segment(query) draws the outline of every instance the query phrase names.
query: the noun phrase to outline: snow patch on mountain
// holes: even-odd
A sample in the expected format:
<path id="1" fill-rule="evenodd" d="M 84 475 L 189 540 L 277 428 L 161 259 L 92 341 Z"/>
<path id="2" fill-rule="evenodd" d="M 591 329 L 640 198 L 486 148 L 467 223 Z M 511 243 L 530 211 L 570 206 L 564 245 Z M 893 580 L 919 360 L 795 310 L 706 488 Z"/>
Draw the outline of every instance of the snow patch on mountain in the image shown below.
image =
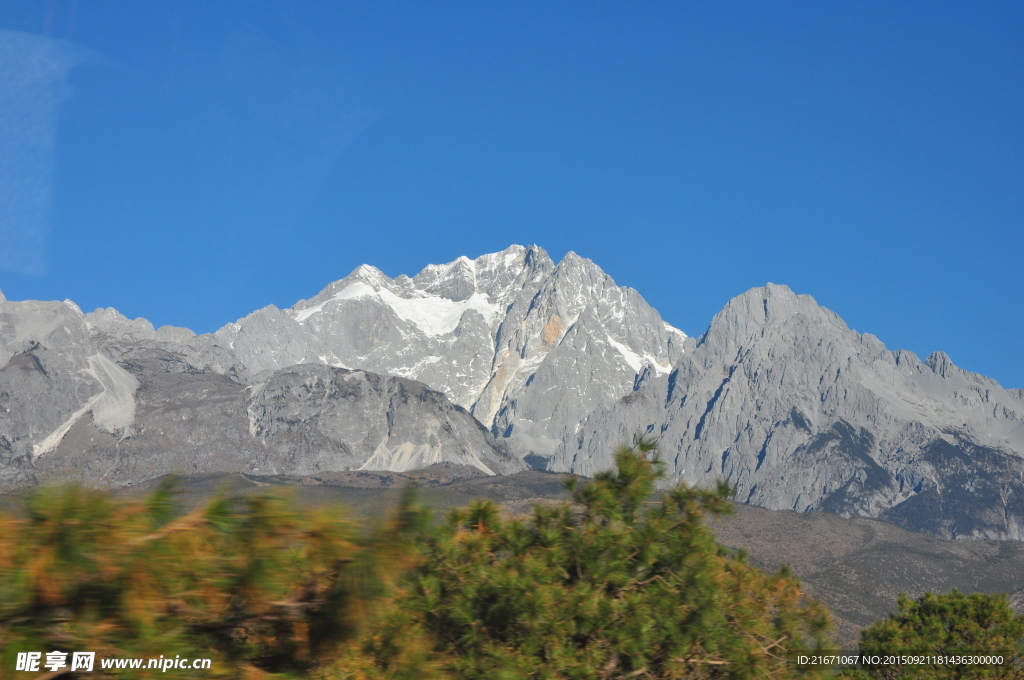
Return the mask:
<path id="1" fill-rule="evenodd" d="M 653 367 L 656 374 L 658 375 L 670 373 L 672 369 L 671 365 L 660 362 L 654 357 L 649 354 L 640 355 L 635 352 L 626 345 L 615 340 L 609 335 L 607 338 L 610 344 L 619 351 L 626 363 L 639 375 L 645 365 L 649 365 Z"/>
<path id="2" fill-rule="evenodd" d="M 302 323 L 315 314 L 321 313 L 329 303 L 353 299 L 372 297 L 376 298 L 396 312 L 398 317 L 415 325 L 427 335 L 433 337 L 445 335 L 454 331 L 465 313 L 471 310 L 479 312 L 489 325 L 499 313 L 498 305 L 491 303 L 484 293 L 475 293 L 467 300 L 455 301 L 439 296 L 422 294 L 412 298 L 401 297 L 384 288 L 376 290 L 361 281 L 348 286 L 328 300 L 297 312 L 295 316 L 296 321 Z"/>

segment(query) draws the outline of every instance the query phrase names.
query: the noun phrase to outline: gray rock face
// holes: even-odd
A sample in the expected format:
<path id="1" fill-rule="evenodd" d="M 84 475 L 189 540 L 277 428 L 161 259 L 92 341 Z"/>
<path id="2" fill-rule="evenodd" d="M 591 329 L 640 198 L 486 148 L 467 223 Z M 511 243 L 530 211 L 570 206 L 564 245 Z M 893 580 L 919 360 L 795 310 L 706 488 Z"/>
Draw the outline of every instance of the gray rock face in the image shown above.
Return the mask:
<path id="1" fill-rule="evenodd" d="M 472 466 L 488 474 L 508 474 L 528 467 L 518 458 L 507 453 L 467 411 L 450 403 L 444 395 L 413 381 L 315 364 L 293 366 L 267 374 L 262 384 L 245 385 L 247 372 L 232 351 L 212 336 L 197 336 L 184 329 L 154 329 L 143 319 L 130 321 L 110 309 L 83 316 L 74 305 L 54 302 L 3 302 L 0 311 L 0 488 L 13 488 L 55 477 L 114 486 L 133 484 L 168 473 L 245 472 L 257 474 L 311 474 L 358 469 L 407 470 L 440 462 Z"/>
<path id="2" fill-rule="evenodd" d="M 60 477 L 116 486 L 132 484 L 173 472 L 191 473 L 240 472 L 259 475 L 311 475 L 357 469 L 376 469 L 393 462 L 400 469 L 441 462 L 471 465 L 489 474 L 507 474 L 527 467 L 518 459 L 494 448 L 492 439 L 468 413 L 449 403 L 443 395 L 411 381 L 319 365 L 299 365 L 276 372 L 264 384 L 246 387 L 214 373 L 151 372 L 140 375 L 134 436 L 119 440 L 103 434 L 87 418 L 77 423 L 53 451 L 34 460 L 36 478 Z"/>
<path id="3" fill-rule="evenodd" d="M 134 418 L 134 393 L 138 385 L 134 377 L 97 350 L 76 307 L 57 302 L 5 302 L 0 302 L 0 484 L 16 484 L 27 479 L 25 465 L 54 449 L 76 422 L 88 414 L 98 430 L 115 437 L 129 436 Z"/>
<path id="4" fill-rule="evenodd" d="M 589 475 L 610 466 L 613 447 L 643 431 L 658 437 L 672 478 L 703 486 L 721 477 L 736 488 L 738 500 L 772 509 L 825 510 L 841 514 L 888 518 L 907 527 L 951 537 L 1024 538 L 1024 403 L 1018 390 L 1004 390 L 994 380 L 956 368 L 944 353 L 935 353 L 922 362 L 910 351 L 888 351 L 874 336 L 851 331 L 837 315 L 785 287 L 770 284 L 735 298 L 717 315 L 693 351 L 682 357 L 670 375 L 646 377 L 631 395 L 590 415 L 577 436 L 562 443 L 551 462 L 551 469 Z"/>
<path id="5" fill-rule="evenodd" d="M 112 308 L 100 309 L 84 315 L 85 326 L 93 340 L 109 358 L 137 373 L 170 371 L 192 373 L 210 372 L 228 377 L 236 382 L 247 383 L 251 380 L 249 372 L 233 352 L 210 334 L 198 335 L 186 328 L 164 326 L 156 331 L 148 320 L 140 318 L 131 321 Z"/>
<path id="6" fill-rule="evenodd" d="M 520 457 L 552 455 L 561 441 L 575 434 L 582 419 L 598 406 L 607 405 L 631 392 L 638 373 L 667 374 L 684 352 L 686 335 L 666 324 L 635 290 L 619 287 L 592 262 L 570 252 L 557 266 L 541 248 L 514 246 L 502 252 L 426 268 L 414 277 L 389 278 L 373 267 L 364 266 L 286 311 L 269 306 L 217 331 L 217 340 L 231 348 L 257 380 L 282 367 L 311 361 L 415 379 L 445 393 L 455 403 L 467 409 Z"/>
<path id="7" fill-rule="evenodd" d="M 415 381 L 313 364 L 304 364 L 276 371 L 266 383 L 254 387 L 246 405 L 250 434 L 288 460 L 291 475 L 355 469 L 406 471 L 444 462 L 475 467 L 489 475 L 515 473 L 527 468 L 519 459 L 495 448 L 493 438 L 467 411 L 450 403 L 444 395 Z"/>

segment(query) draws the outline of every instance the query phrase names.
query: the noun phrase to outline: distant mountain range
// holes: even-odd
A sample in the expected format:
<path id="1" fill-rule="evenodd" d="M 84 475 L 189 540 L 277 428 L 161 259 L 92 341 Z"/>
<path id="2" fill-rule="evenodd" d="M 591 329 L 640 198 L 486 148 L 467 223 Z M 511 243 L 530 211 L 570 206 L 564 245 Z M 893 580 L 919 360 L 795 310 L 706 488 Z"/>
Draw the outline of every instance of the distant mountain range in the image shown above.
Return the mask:
<path id="1" fill-rule="evenodd" d="M 616 285 L 595 263 L 569 252 L 557 265 L 541 248 L 514 246 L 500 253 L 429 266 L 414 277 L 391 278 L 366 265 L 288 310 L 266 307 L 207 335 L 126 318 L 111 308 L 84 314 L 72 302 L 0 302 L 0 488 L 16 488 L 54 476 L 113 486 L 138 483 L 169 472 L 313 475 L 354 469 L 403 471 L 433 465 L 469 466 L 485 474 L 511 474 L 529 466 L 589 476 L 610 466 L 614 447 L 644 433 L 658 438 L 671 480 L 704 485 L 722 477 L 736 489 L 738 500 L 772 509 L 815 510 L 883 518 L 912 529 L 947 537 L 1024 538 L 1024 390 L 1004 390 L 993 380 L 959 369 L 941 352 L 921 361 L 909 351 L 890 352 L 873 336 L 850 330 L 836 314 L 781 285 L 755 288 L 729 302 L 698 340 L 666 324 L 636 291 Z"/>

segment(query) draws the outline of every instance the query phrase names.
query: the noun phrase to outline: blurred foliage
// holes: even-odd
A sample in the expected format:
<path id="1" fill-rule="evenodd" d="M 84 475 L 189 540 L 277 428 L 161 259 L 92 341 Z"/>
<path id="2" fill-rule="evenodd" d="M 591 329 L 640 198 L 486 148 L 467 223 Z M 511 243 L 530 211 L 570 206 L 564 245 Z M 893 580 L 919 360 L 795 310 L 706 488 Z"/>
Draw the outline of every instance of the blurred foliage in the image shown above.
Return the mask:
<path id="1" fill-rule="evenodd" d="M 18 651 L 96 651 L 98 657 L 164 657 L 212 658 L 212 669 L 202 677 L 259 676 L 263 671 L 299 676 L 323 659 L 341 655 L 398 579 L 415 564 L 409 536 L 424 531 L 419 515 L 403 505 L 388 524 L 366 533 L 333 508 L 297 511 L 281 496 L 220 497 L 203 508 L 175 518 L 173 483 L 166 483 L 145 502 L 114 500 L 109 494 L 74 486 L 43 488 L 28 495 L 23 512 L 0 515 L 0 673 L 11 672 Z M 158 671 L 121 671 L 132 677 L 156 676 Z"/>
<path id="2" fill-rule="evenodd" d="M 352 523 L 338 508 L 298 509 L 283 496 L 221 497 L 186 515 L 176 505 L 173 483 L 164 484 L 145 501 L 118 500 L 106 493 L 73 486 L 42 488 L 27 496 L 22 510 L 0 515 L 0 675 L 10 674 L 18 651 L 95 651 L 99 657 L 181 657 L 214 659 L 211 671 L 169 671 L 179 677 L 294 677 L 371 679 L 494 678 L 790 678 L 798 673 L 786 661 L 793 653 L 830 650 L 828 612 L 805 596 L 787 569 L 768 576 L 715 544 L 704 517 L 728 512 L 728 489 L 698 490 L 682 486 L 659 495 L 654 490 L 663 468 L 651 443 L 644 441 L 616 453 L 616 469 L 570 488 L 573 500 L 520 518 L 506 518 L 490 502 L 477 502 L 433 526 L 409 492 L 392 516 L 369 528 Z M 119 671 L 126 677 L 149 677 L 164 673 L 146 669 Z"/>
<path id="3" fill-rule="evenodd" d="M 1017 679 L 1024 678 L 1024 616 L 1015 614 L 1005 595 L 963 594 L 955 590 L 945 594 L 926 593 L 916 600 L 900 593 L 897 612 L 866 629 L 861 633 L 860 654 L 873 656 L 906 655 L 947 655 L 988 656 L 996 654 L 1004 656 L 1004 664 L 999 666 L 980 664 L 895 664 L 877 665 L 844 672 L 841 677 L 850 680 L 859 679 L 886 680 L 900 678 L 927 680 L 940 679 L 996 678 Z"/>

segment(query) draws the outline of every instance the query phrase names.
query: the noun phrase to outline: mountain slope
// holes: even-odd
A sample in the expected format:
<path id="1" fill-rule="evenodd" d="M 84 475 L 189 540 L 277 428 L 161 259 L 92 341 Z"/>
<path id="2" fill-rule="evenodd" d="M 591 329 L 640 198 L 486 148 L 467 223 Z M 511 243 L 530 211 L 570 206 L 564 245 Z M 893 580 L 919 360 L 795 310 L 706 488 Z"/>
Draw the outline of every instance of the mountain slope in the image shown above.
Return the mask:
<path id="1" fill-rule="evenodd" d="M 736 297 L 717 315 L 693 351 L 681 358 L 671 375 L 647 377 L 633 394 L 591 415 L 578 436 L 563 443 L 551 462 L 551 469 L 589 475 L 608 466 L 614 444 L 644 431 L 659 437 L 673 478 L 702 486 L 722 477 L 736 488 L 738 500 L 771 509 L 826 510 L 848 516 L 885 517 L 907 527 L 950 537 L 1024 538 L 1024 403 L 1018 390 L 1004 390 L 994 380 L 956 368 L 942 352 L 922 361 L 907 351 L 890 352 L 874 336 L 851 331 L 836 314 L 816 304 L 812 298 L 771 284 Z"/>

